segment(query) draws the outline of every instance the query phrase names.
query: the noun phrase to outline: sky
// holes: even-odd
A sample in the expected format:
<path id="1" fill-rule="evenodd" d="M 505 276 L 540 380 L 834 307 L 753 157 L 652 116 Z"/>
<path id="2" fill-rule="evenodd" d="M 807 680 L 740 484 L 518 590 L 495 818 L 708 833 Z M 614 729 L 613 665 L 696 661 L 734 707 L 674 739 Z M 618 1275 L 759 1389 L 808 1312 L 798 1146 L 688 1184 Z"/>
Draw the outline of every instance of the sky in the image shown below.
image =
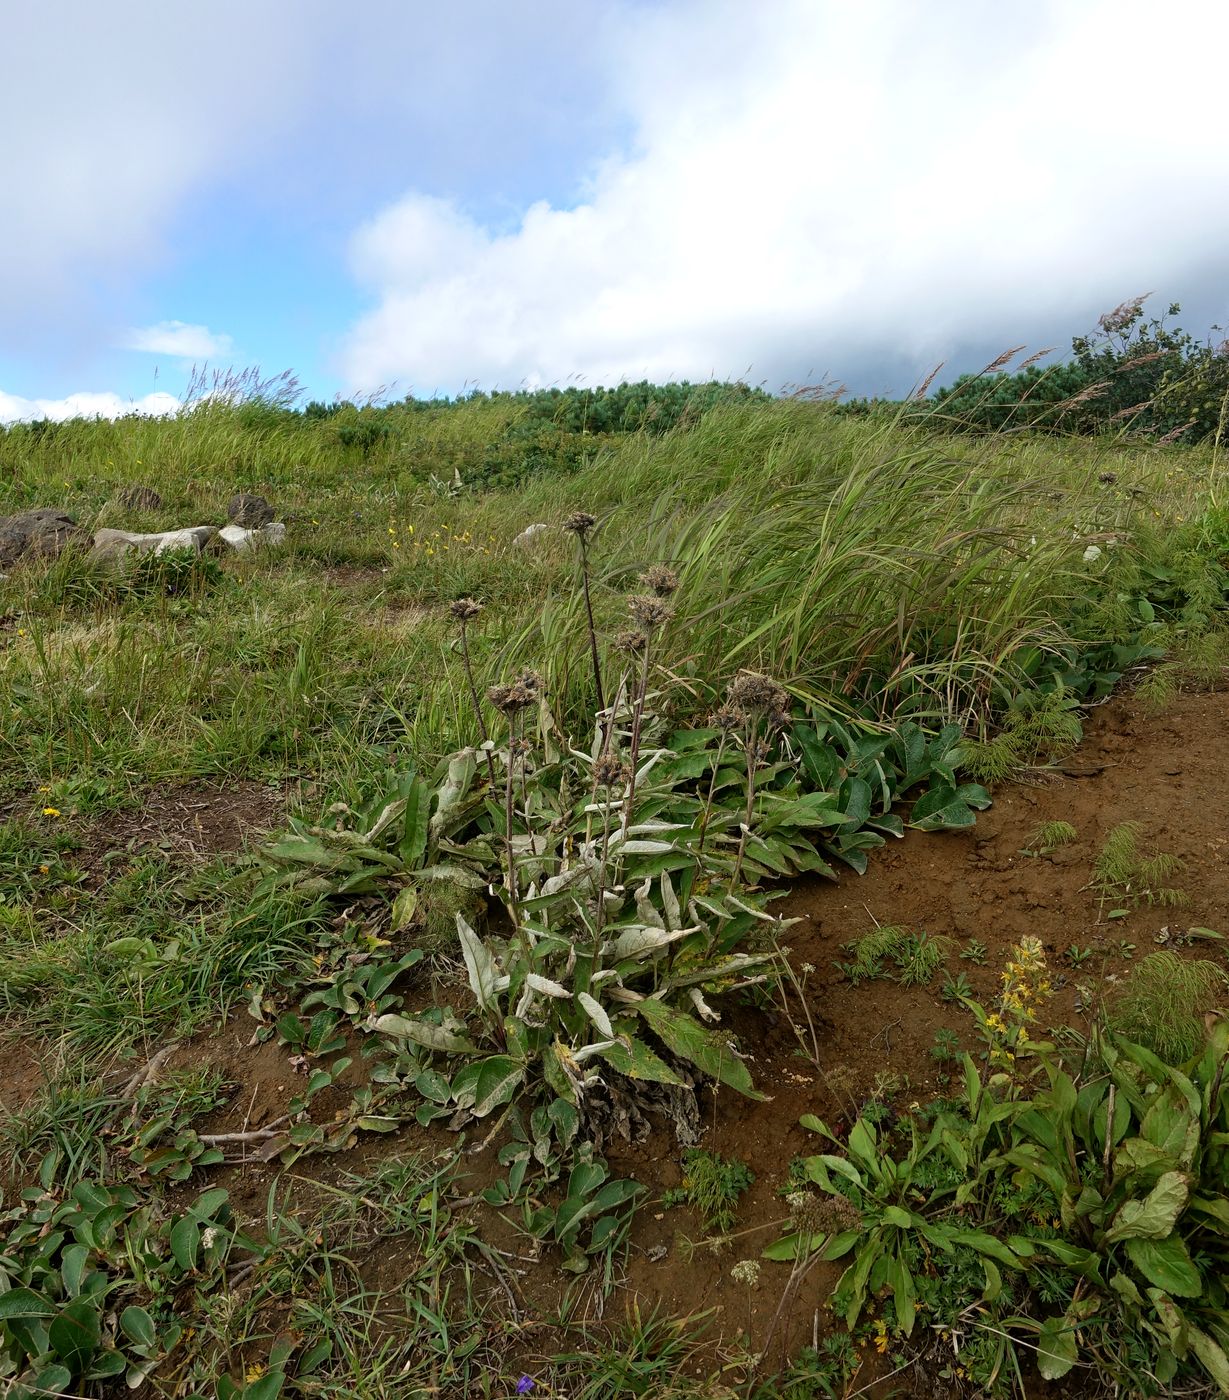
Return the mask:
<path id="1" fill-rule="evenodd" d="M 354 0 L 217 0 L 205 7 L 127 0 L 47 0 L 7 7 L 0 115 L 0 420 L 174 410 L 196 367 L 295 371 L 310 398 L 456 394 L 464 389 L 735 377 L 770 388 L 839 381 L 858 393 L 905 393 L 942 361 L 941 383 L 1017 344 L 1065 349 L 1108 308 L 1150 289 L 1155 310 L 1179 300 L 1187 330 L 1229 323 L 1229 114 L 1221 69 L 1229 44 L 1229 7 L 1220 0 L 845 0 Z"/>

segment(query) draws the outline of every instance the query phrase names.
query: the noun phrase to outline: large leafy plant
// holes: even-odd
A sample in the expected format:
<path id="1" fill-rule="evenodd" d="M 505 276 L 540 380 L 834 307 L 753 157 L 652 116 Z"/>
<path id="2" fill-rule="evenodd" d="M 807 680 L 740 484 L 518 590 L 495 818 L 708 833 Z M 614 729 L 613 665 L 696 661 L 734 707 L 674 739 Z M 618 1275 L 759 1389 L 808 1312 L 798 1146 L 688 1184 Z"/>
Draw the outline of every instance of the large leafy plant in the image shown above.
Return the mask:
<path id="1" fill-rule="evenodd" d="M 1229 1024 L 1219 1023 L 1200 1056 L 1180 1070 L 1166 1065 L 1147 1049 L 1108 1034 L 1098 1034 L 1077 1066 L 1067 1066 L 1050 1044 L 1017 1039 L 1016 1054 L 1034 1054 L 1041 1082 L 1035 1090 L 1019 1065 L 985 1079 L 965 1055 L 963 1097 L 941 1108 L 928 1132 L 911 1120 L 903 1145 L 860 1118 L 842 1143 L 817 1119 L 802 1120 L 840 1149 L 805 1159 L 804 1175 L 845 1213 L 795 1211 L 795 1227 L 765 1254 L 775 1259 L 850 1259 L 834 1295 L 851 1327 L 875 1299 L 888 1301 L 896 1329 L 908 1337 L 923 1305 L 966 1358 L 979 1357 L 978 1380 L 992 1390 L 1009 1373 L 1024 1385 L 1013 1339 L 1027 1336 L 1042 1377 L 1057 1381 L 1077 1367 L 1097 1369 L 1128 1394 L 1157 1395 L 1178 1384 L 1212 1385 L 1229 1395 L 1229 1089 Z M 985 1276 L 976 1322 L 969 1324 L 968 1297 L 945 1313 L 943 1278 L 972 1253 Z"/>

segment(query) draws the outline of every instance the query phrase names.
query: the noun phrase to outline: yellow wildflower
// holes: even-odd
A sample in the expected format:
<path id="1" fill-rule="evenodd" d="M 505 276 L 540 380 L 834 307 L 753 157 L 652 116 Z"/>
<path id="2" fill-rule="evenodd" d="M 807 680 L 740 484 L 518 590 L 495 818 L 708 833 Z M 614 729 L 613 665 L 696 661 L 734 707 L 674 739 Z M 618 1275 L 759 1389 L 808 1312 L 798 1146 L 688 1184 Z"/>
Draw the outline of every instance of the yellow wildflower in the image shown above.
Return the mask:
<path id="1" fill-rule="evenodd" d="M 61 816 L 60 810 L 52 806 L 47 806 L 42 809 L 42 814 L 47 817 L 57 818 Z"/>

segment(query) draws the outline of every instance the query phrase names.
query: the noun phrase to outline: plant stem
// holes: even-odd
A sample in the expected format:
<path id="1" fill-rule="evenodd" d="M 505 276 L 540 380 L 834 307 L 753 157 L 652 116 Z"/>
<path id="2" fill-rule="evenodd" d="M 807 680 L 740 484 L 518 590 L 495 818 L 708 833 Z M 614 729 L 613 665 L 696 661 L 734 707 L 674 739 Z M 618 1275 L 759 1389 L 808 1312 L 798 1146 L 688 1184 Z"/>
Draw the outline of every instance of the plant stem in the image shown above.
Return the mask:
<path id="1" fill-rule="evenodd" d="M 735 868 L 730 887 L 736 887 L 739 881 L 752 818 L 756 785 L 755 777 L 758 760 L 758 722 L 754 719 L 749 719 L 745 742 L 747 761 L 747 796 L 745 814 L 741 832 Z"/>
<path id="2" fill-rule="evenodd" d="M 463 621 L 460 626 L 461 645 L 464 667 L 481 739 L 484 745 L 489 742 L 489 734 L 482 714 L 480 701 L 473 673 L 467 638 L 467 625 Z M 495 774 L 492 754 L 488 747 L 485 751 L 489 777 L 493 789 L 495 784 Z"/>
<path id="3" fill-rule="evenodd" d="M 519 914 L 518 883 L 512 835 L 514 803 L 514 776 L 517 739 L 515 716 L 509 716 L 508 731 L 508 754 L 506 768 L 505 807 L 505 845 L 508 870 L 507 875 L 508 905 L 514 928 L 514 934 L 527 959 L 530 951 L 527 938 L 522 928 Z"/>
<path id="4" fill-rule="evenodd" d="M 583 534 L 578 536 L 581 554 L 582 572 L 582 584 L 586 613 L 591 654 L 598 708 L 599 712 L 605 710 L 600 661 L 590 592 L 589 567 L 586 539 Z"/>
<path id="5" fill-rule="evenodd" d="M 707 834 L 707 828 L 711 817 L 717 779 L 727 742 L 727 734 L 723 729 L 713 768 L 701 821 L 700 838 L 697 850 L 698 855 L 703 853 Z"/>
<path id="6" fill-rule="evenodd" d="M 622 831 L 625 838 L 631 821 L 636 789 L 636 781 L 643 714 L 647 689 L 650 659 L 651 641 L 646 636 L 639 688 L 634 706 L 630 753 L 630 774 L 627 800 L 623 816 Z"/>

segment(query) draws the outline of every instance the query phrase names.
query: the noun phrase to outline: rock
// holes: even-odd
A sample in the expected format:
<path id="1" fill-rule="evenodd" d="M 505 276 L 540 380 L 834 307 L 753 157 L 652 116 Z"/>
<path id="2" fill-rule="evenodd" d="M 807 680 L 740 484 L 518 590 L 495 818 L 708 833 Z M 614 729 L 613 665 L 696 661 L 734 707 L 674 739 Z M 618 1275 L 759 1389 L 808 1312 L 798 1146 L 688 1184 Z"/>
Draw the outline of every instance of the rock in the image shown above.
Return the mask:
<path id="1" fill-rule="evenodd" d="M 111 529 L 101 529 L 94 534 L 93 556 L 103 559 L 117 559 L 131 553 L 160 555 L 172 550 L 192 549 L 199 554 L 218 533 L 216 526 L 205 526 L 143 534 Z"/>
<path id="2" fill-rule="evenodd" d="M 0 567 L 7 567 L 23 557 L 55 558 L 69 544 L 86 541 L 87 536 L 72 517 L 62 511 L 48 508 L 36 508 L 0 518 Z"/>
<path id="3" fill-rule="evenodd" d="M 275 515 L 274 509 L 266 499 L 257 495 L 241 493 L 233 497 L 228 506 L 227 513 L 228 523 L 247 529 L 259 529 L 273 522 Z"/>
<path id="4" fill-rule="evenodd" d="M 119 494 L 119 503 L 127 509 L 149 511 L 160 509 L 163 504 L 162 498 L 157 491 L 150 487 L 137 484 L 132 484 L 124 488 Z"/>
<path id="5" fill-rule="evenodd" d="M 529 526 L 514 538 L 513 545 L 522 548 L 532 544 L 540 535 L 549 530 L 549 526 L 544 523 L 536 523 Z"/>
<path id="6" fill-rule="evenodd" d="M 273 522 L 260 529 L 248 529 L 233 524 L 225 526 L 218 531 L 218 537 L 237 552 L 247 552 L 254 548 L 281 544 L 285 539 L 286 527 L 283 522 Z"/>

